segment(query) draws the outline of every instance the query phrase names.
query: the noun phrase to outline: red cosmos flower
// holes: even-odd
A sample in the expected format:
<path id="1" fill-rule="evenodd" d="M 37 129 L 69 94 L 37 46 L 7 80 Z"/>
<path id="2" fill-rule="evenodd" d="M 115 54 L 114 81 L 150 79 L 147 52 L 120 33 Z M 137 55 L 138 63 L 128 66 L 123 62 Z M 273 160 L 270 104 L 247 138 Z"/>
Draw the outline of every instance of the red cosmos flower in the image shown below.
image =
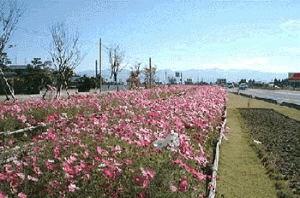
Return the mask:
<path id="1" fill-rule="evenodd" d="M 114 193 L 111 191 L 110 190 L 110 194 L 114 197 L 112 198 L 118 198 L 118 195 Z"/>
<path id="2" fill-rule="evenodd" d="M 177 189 L 181 192 L 182 192 L 186 191 L 187 187 L 186 176 L 184 176 L 181 180 L 179 185 L 179 189 Z"/>
<path id="3" fill-rule="evenodd" d="M 105 183 L 101 184 L 102 187 L 107 188 L 111 188 L 112 186 L 106 182 L 103 182 Z"/>
<path id="4" fill-rule="evenodd" d="M 195 138 L 197 142 L 201 143 L 202 142 L 204 141 L 202 139 L 201 141 L 197 135 Z"/>
<path id="5" fill-rule="evenodd" d="M 139 185 L 143 185 L 144 181 L 143 177 L 139 175 L 135 175 L 134 178 L 134 179 Z"/>
<path id="6" fill-rule="evenodd" d="M 48 195 L 49 194 L 53 195 L 53 192 L 51 190 L 47 189 L 45 189 L 45 191 Z"/>

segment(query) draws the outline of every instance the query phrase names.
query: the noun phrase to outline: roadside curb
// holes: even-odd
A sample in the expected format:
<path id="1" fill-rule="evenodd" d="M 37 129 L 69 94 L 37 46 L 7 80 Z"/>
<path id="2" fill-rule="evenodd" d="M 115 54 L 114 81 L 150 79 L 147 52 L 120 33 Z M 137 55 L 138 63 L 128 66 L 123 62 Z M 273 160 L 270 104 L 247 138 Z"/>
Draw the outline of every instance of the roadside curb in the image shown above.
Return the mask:
<path id="1" fill-rule="evenodd" d="M 217 173 L 218 169 L 219 155 L 219 148 L 221 144 L 222 140 L 223 134 L 224 133 L 227 120 L 227 108 L 225 105 L 224 117 L 225 117 L 220 130 L 220 135 L 218 143 L 217 142 L 216 153 L 214 163 L 213 169 L 212 180 L 209 185 L 210 187 L 210 189 L 209 198 L 213 198 L 215 197 L 216 187 Z"/>

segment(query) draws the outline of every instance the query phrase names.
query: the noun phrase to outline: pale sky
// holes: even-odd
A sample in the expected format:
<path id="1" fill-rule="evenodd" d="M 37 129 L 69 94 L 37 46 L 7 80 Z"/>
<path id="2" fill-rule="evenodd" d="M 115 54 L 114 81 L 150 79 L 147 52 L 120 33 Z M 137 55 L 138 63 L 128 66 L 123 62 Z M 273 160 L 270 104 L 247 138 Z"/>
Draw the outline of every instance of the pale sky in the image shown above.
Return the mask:
<path id="1" fill-rule="evenodd" d="M 21 18 L 18 24 L 10 43 L 17 46 L 7 52 L 14 64 L 25 64 L 25 57 L 28 64 L 35 57 L 40 57 L 44 60 L 51 59 L 47 52 L 51 44 L 51 35 L 49 29 L 54 23 L 64 21 L 71 33 L 78 30 L 83 51 L 89 52 L 81 64 L 74 71 L 90 70 L 95 68 L 95 60 L 99 58 L 99 38 L 104 46 L 119 44 L 125 52 L 126 57 L 124 63 L 128 63 L 128 69 L 138 61 L 147 67 L 151 56 L 153 63 L 157 65 L 159 69 L 181 70 L 215 68 L 230 69 L 250 69 L 273 72 L 299 72 L 300 55 L 300 1 L 278 0 L 261 1 L 257 0 L 246 1 L 238 0 L 200 0 L 196 1 L 188 0 L 92 0 L 18 0 L 27 5 L 27 10 Z M 109 64 L 107 54 L 102 50 L 102 69 L 109 69 Z"/>

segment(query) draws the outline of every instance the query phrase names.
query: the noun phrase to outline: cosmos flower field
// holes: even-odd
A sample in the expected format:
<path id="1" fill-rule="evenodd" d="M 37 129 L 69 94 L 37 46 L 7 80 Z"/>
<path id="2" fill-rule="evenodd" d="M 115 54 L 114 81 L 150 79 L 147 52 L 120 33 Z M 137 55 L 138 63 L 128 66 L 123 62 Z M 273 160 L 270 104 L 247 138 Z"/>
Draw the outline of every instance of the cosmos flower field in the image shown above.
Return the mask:
<path id="1" fill-rule="evenodd" d="M 73 95 L 68 99 L 31 100 L 20 103 L 7 102 L 1 105 L 0 112 L 0 131 L 12 131 L 40 124 L 45 127 L 37 131 L 7 136 L 0 144 L 0 152 L 9 150 L 17 146 L 24 150 L 32 150 L 31 155 L 24 152 L 16 154 L 17 159 L 0 165 L 0 197 L 126 197 L 203 197 L 207 196 L 211 179 L 215 148 L 220 134 L 220 126 L 222 122 L 222 115 L 227 99 L 226 91 L 218 86 L 207 86 L 177 85 L 175 86 L 158 86 L 151 89 L 124 90 L 107 94 Z M 33 142 L 30 148 L 26 145 Z"/>

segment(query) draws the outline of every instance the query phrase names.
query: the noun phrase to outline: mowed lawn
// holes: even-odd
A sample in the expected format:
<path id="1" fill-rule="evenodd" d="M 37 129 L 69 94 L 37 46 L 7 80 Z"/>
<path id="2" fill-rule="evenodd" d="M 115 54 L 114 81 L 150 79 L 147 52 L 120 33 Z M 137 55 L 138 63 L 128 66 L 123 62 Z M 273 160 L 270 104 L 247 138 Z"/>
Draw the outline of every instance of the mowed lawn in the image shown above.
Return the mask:
<path id="1" fill-rule="evenodd" d="M 227 122 L 227 126 L 230 127 L 229 133 L 224 134 L 228 137 L 228 141 L 223 140 L 220 149 L 220 157 L 218 171 L 218 176 L 221 180 L 217 182 L 216 192 L 216 197 L 276 197 L 276 191 L 273 183 L 266 174 L 266 170 L 261 163 L 261 162 L 254 150 L 250 147 L 250 143 L 254 140 L 246 132 L 247 130 L 239 113 L 238 112 L 237 108 L 247 108 L 248 104 L 248 98 L 228 93 L 227 110 L 228 119 Z M 263 101 L 250 99 L 250 108 L 271 108 L 278 112 L 295 119 L 300 120 L 300 111 L 298 110 L 269 103 Z"/>

